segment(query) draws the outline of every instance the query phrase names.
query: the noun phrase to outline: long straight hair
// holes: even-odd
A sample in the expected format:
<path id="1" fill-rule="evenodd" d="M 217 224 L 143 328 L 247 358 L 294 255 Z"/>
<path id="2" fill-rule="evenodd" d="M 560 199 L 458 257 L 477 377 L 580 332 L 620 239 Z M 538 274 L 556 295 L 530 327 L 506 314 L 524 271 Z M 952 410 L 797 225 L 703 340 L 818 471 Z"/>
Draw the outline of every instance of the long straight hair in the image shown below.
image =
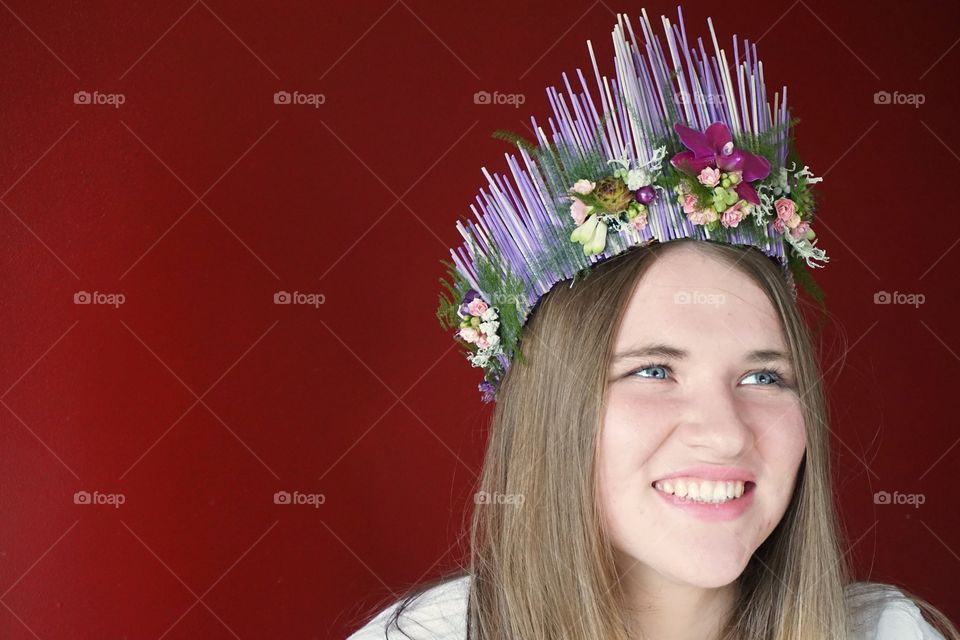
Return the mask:
<path id="1" fill-rule="evenodd" d="M 826 405 L 810 332 L 779 265 L 757 249 L 699 240 L 678 240 L 632 249 L 595 266 L 582 282 L 557 284 L 540 302 L 522 331 L 521 357 L 513 363 L 499 389 L 478 490 L 499 498 L 476 503 L 470 526 L 470 562 L 463 570 L 417 589 L 399 604 L 388 624 L 398 625 L 404 610 L 426 589 L 452 577 L 471 576 L 466 621 L 469 640 L 627 640 L 643 636 L 630 619 L 598 499 L 596 460 L 613 341 L 632 293 L 651 264 L 663 252 L 686 243 L 751 278 L 767 295 L 777 313 L 793 361 L 806 431 L 806 449 L 789 505 L 779 524 L 755 552 L 738 580 L 737 599 L 721 629 L 722 640 L 845 640 L 854 607 L 870 598 L 845 598 L 851 572 L 841 547 L 842 534 L 833 501 Z M 920 598 L 913 599 L 950 640 L 956 640 L 957 632 L 943 615 Z"/>

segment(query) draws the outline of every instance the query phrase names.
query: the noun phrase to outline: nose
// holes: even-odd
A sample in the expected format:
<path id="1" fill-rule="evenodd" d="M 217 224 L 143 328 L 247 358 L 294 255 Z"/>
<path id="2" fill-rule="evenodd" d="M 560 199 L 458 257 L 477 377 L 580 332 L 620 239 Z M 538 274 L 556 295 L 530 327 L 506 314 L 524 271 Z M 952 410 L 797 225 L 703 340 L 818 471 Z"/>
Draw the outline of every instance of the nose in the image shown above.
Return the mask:
<path id="1" fill-rule="evenodd" d="M 689 447 L 699 449 L 704 453 L 721 460 L 733 460 L 745 453 L 753 445 L 754 435 L 744 407 L 739 405 L 735 390 L 728 388 L 721 384 L 699 385 L 688 403 L 688 409 L 685 413 L 685 418 L 679 429 L 682 441 Z"/>

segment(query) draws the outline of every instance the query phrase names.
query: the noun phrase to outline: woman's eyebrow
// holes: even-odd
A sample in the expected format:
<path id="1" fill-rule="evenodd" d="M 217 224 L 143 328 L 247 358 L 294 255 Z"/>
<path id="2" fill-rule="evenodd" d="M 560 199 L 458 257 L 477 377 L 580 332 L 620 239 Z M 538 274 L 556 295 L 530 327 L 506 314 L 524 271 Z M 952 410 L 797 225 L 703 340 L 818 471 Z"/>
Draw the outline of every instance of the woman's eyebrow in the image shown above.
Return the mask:
<path id="1" fill-rule="evenodd" d="M 614 355 L 613 361 L 617 362 L 626 359 L 638 359 L 654 357 L 667 358 L 681 360 L 690 356 L 687 351 L 678 347 L 662 343 L 654 343 L 633 348 Z M 788 364 L 792 362 L 788 353 L 775 349 L 759 349 L 745 353 L 744 362 L 768 362 L 781 361 Z"/>

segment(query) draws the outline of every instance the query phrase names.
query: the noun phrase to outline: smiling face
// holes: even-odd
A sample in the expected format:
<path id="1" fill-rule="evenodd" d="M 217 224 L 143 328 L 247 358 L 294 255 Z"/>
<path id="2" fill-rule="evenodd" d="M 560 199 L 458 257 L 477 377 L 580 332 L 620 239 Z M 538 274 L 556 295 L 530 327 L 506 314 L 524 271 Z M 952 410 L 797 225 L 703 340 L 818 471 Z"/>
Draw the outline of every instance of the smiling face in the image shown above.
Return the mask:
<path id="1" fill-rule="evenodd" d="M 630 571 L 631 575 L 708 588 L 730 584 L 740 576 L 752 555 L 780 521 L 790 501 L 805 448 L 805 428 L 787 345 L 776 311 L 765 293 L 748 275 L 688 244 L 660 252 L 632 293 L 613 346 L 605 408 L 598 443 L 598 490 L 606 525 L 622 571 Z M 737 480 L 746 481 L 744 495 L 737 496 Z M 716 503 L 692 502 L 691 491 L 702 501 L 705 496 Z M 725 484 L 706 482 L 720 478 Z"/>

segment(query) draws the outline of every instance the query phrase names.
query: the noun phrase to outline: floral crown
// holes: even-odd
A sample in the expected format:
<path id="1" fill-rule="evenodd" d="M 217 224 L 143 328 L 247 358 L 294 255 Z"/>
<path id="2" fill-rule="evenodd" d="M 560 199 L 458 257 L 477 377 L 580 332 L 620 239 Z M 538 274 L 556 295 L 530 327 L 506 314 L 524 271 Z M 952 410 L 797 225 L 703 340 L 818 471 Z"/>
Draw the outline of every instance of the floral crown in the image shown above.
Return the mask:
<path id="1" fill-rule="evenodd" d="M 560 281 L 582 279 L 593 265 L 634 247 L 686 238 L 757 247 L 778 262 L 795 297 L 798 282 L 825 310 L 822 294 L 808 271 L 829 261 L 811 228 L 816 207 L 810 185 L 822 181 L 797 159 L 793 145 L 786 87 L 769 104 L 755 45 L 743 42 L 743 62 L 733 36 L 735 78 L 708 19 L 715 55 L 709 58 L 699 37 L 699 50 L 688 47 L 681 9 L 677 25 L 662 17 L 669 49 L 664 50 L 643 9 L 640 22 L 644 43 L 641 49 L 628 18 L 619 14 L 613 32 L 616 78 L 600 77 L 591 42 L 587 43 L 599 92 L 596 103 L 579 68 L 577 72 L 582 91 L 576 93 L 563 73 L 567 96 L 552 87 L 546 90 L 554 116 L 549 119 L 550 139 L 531 117 L 538 145 L 510 132 L 497 131 L 494 135 L 518 145 L 520 158 L 505 153 L 512 180 L 482 169 L 490 190 L 481 189 L 470 218 L 456 223 L 465 243 L 451 251 L 437 315 L 445 329 L 453 329 L 471 364 L 486 372 L 479 389 L 490 402 L 512 361 L 520 357 L 519 340 L 523 325 L 539 299 Z"/>

